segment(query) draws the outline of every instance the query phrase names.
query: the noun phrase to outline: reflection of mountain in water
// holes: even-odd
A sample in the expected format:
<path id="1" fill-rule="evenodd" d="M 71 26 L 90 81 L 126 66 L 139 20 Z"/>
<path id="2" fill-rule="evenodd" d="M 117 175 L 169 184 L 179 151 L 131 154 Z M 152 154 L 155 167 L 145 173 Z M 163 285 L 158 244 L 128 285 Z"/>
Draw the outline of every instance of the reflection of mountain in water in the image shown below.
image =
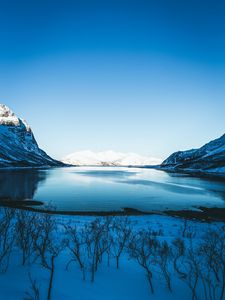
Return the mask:
<path id="1" fill-rule="evenodd" d="M 27 199 L 32 199 L 38 186 L 39 182 L 44 181 L 46 178 L 45 172 L 43 172 L 39 170 L 10 170 L 12 171 L 6 170 L 0 172 L 0 199 L 22 200 Z"/>

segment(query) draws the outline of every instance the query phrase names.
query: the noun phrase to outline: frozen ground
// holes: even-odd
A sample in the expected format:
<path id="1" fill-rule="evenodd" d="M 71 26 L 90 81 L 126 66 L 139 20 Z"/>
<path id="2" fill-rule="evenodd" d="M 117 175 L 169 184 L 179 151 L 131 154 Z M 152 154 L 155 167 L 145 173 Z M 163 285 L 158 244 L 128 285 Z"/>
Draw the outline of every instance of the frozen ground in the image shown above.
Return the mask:
<path id="1" fill-rule="evenodd" d="M 129 254 L 125 250 L 121 257 L 119 270 L 116 267 L 116 260 L 111 256 L 109 266 L 107 257 L 105 255 L 96 273 L 94 282 L 91 282 L 89 271 L 86 275 L 86 280 L 82 280 L 82 273 L 77 263 L 71 263 L 67 271 L 66 266 L 71 256 L 71 254 L 68 248 L 64 248 L 55 260 L 55 269 L 53 282 L 51 299 L 58 300 L 138 300 L 152 299 L 163 300 L 169 299 L 178 300 L 192 299 L 191 291 L 186 284 L 171 272 L 172 286 L 172 293 L 168 290 L 161 274 L 156 272 L 153 277 L 153 283 L 155 291 L 152 296 L 150 289 L 144 270 L 135 260 L 130 258 Z M 42 266 L 38 260 L 34 263 L 27 263 L 23 266 L 21 263 L 21 250 L 15 245 L 11 254 L 8 270 L 4 273 L 0 273 L 0 300 L 34 299 L 37 300 L 47 299 L 50 271 Z M 178 218 L 152 215 L 148 216 L 129 217 L 134 235 L 144 228 L 151 227 L 152 230 L 158 232 L 158 238 L 163 241 L 165 240 L 169 243 L 174 239 L 183 236 L 183 230 L 186 225 L 185 240 L 189 239 L 188 232 L 195 232 L 193 239 L 194 244 L 198 244 L 202 234 L 208 230 L 221 228 L 225 223 L 206 223 L 190 221 L 184 225 L 184 220 Z M 95 217 L 67 216 L 54 216 L 57 226 L 56 242 L 64 238 L 65 230 L 64 225 L 69 224 L 72 228 L 75 224 L 78 229 L 82 229 L 96 218 Z M 40 298 L 34 298 L 28 273 L 36 282 L 40 292 Z M 205 300 L 203 292 L 198 291 L 198 300 Z M 25 295 L 26 292 L 31 293 L 30 297 Z"/>

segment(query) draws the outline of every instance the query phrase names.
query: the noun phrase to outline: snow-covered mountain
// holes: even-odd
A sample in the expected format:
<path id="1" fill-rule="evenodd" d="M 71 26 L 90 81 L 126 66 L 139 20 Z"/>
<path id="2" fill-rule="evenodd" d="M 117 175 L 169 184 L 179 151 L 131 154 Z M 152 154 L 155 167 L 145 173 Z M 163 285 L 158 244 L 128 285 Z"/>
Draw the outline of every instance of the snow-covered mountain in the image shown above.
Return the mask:
<path id="1" fill-rule="evenodd" d="M 162 162 L 161 167 L 162 169 L 173 170 L 183 170 L 187 172 L 212 173 L 225 174 L 225 133 L 223 136 L 208 143 L 198 149 L 194 149 L 185 151 L 179 151 L 172 154 L 167 159 Z"/>
<path id="2" fill-rule="evenodd" d="M 46 166 L 44 165 L 53 166 L 62 165 L 62 163 L 55 160 L 48 156 L 44 151 L 39 148 L 34 136 L 30 127 L 25 120 L 19 118 L 6 106 L 0 103 L 0 167 L 16 167 L 39 166 Z"/>
<path id="3" fill-rule="evenodd" d="M 63 158 L 62 161 L 67 164 L 82 166 L 137 166 L 152 165 L 156 165 L 161 163 L 160 159 L 142 156 L 135 153 L 124 153 L 112 151 L 99 152 L 87 151 L 81 151 L 75 152 Z"/>

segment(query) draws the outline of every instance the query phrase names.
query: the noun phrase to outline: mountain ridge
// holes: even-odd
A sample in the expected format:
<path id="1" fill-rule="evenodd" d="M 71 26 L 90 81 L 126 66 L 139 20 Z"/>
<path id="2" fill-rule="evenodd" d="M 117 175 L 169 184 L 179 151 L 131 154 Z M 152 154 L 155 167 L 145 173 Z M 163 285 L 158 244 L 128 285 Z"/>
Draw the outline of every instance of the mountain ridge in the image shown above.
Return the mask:
<path id="1" fill-rule="evenodd" d="M 160 159 L 149 157 L 139 155 L 135 153 L 128 153 L 116 152 L 111 150 L 99 152 L 96 152 L 88 150 L 78 151 L 68 155 L 62 159 L 63 162 L 68 164 L 80 166 L 136 166 L 153 165 L 158 165 L 161 161 Z"/>
<path id="2" fill-rule="evenodd" d="M 36 141 L 31 128 L 26 121 L 22 119 L 17 117 L 6 105 L 0 103 L 0 167 L 30 167 L 53 166 L 58 166 L 63 164 L 47 155 L 44 151 L 40 149 Z"/>
<path id="3" fill-rule="evenodd" d="M 220 174 L 225 175 L 225 134 L 218 138 L 207 143 L 200 148 L 183 151 L 178 151 L 171 154 L 168 158 L 164 160 L 160 166 L 160 169 L 168 170 L 173 171 L 184 171 L 189 173 L 194 172 L 192 173 L 198 172 L 204 174 Z"/>

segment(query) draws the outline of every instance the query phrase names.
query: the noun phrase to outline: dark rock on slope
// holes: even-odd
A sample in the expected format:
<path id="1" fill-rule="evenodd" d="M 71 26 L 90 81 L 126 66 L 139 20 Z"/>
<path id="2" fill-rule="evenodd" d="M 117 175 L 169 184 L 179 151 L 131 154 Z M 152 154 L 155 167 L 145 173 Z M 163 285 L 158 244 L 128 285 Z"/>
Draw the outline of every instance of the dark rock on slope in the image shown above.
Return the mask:
<path id="1" fill-rule="evenodd" d="M 194 149 L 185 151 L 180 151 L 176 152 L 171 155 L 165 160 L 163 162 L 160 167 L 161 169 L 175 171 L 184 171 L 188 173 L 198 173 L 216 175 L 225 175 L 225 133 L 223 136 L 208 143 L 198 149 Z"/>
<path id="2" fill-rule="evenodd" d="M 31 129 L 29 125 L 23 120 L 16 117 L 14 113 L 6 106 L 0 103 L 0 167 L 29 167 L 52 166 L 58 166 L 63 165 L 62 163 L 53 159 L 49 156 L 42 150 L 38 146 Z"/>

